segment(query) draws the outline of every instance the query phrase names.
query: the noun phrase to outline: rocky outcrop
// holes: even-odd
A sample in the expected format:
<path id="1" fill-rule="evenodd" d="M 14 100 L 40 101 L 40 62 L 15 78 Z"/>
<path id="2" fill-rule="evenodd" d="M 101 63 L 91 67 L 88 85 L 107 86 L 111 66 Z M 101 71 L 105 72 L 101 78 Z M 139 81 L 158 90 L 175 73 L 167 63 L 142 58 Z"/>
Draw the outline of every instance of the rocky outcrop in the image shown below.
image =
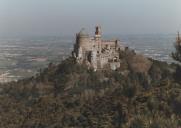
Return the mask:
<path id="1" fill-rule="evenodd" d="M 128 64 L 131 70 L 137 73 L 142 73 L 147 74 L 152 64 L 152 62 L 147 58 L 142 55 L 138 54 L 131 56 L 128 58 Z"/>

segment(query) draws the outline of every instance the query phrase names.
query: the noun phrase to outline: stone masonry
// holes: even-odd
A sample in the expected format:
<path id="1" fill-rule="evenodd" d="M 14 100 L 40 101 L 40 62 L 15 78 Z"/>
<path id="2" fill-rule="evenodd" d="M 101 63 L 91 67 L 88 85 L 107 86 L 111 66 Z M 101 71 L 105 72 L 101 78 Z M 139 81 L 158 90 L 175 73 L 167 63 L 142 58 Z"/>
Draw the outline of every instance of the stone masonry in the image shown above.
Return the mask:
<path id="1" fill-rule="evenodd" d="M 101 27 L 97 26 L 96 25 L 96 29 L 94 37 L 90 37 L 89 35 L 84 28 L 78 33 L 76 35 L 76 42 L 74 45 L 74 49 L 72 53 L 73 57 L 75 57 L 77 62 L 81 64 L 85 64 L 90 68 L 94 69 L 95 71 L 98 70 L 109 68 L 110 69 L 115 70 L 120 67 L 120 63 L 119 54 L 120 50 L 124 50 L 125 49 L 124 46 L 122 46 L 119 40 L 102 40 L 101 29 Z"/>

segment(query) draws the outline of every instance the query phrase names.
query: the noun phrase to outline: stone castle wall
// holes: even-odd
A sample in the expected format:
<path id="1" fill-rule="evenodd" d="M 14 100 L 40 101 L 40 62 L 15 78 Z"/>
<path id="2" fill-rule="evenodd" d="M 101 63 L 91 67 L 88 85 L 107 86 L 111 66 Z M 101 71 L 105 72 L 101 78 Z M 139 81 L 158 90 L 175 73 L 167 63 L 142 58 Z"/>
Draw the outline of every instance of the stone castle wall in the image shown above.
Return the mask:
<path id="1" fill-rule="evenodd" d="M 114 69 L 119 68 L 119 50 L 123 50 L 123 47 L 121 48 L 118 40 L 102 40 L 101 37 L 101 31 L 100 27 L 96 27 L 95 37 L 89 37 L 89 34 L 83 28 L 76 36 L 76 43 L 74 46 L 73 54 L 74 56 L 77 60 L 77 62 L 82 63 L 86 62 L 89 66 L 96 70 L 99 69 L 103 69 L 105 66 L 110 65 L 110 68 L 114 70 Z"/>

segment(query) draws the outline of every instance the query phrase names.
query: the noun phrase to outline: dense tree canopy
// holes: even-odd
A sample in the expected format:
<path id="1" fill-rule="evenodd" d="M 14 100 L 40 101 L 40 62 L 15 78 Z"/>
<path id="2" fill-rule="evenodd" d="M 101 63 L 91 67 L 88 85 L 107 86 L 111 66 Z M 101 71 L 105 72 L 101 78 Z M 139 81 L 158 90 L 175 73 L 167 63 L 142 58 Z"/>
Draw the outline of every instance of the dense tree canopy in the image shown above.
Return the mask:
<path id="1" fill-rule="evenodd" d="M 167 63 L 157 61 L 150 59 L 151 65 L 143 72 L 139 72 L 130 67 L 129 62 L 130 54 L 124 53 L 119 53 L 122 58 L 121 68 L 115 71 L 105 70 L 95 72 L 86 68 L 86 66 L 77 64 L 73 58 L 69 58 L 58 65 L 50 64 L 47 68 L 42 70 L 34 77 L 1 85 L 0 96 L 0 127 L 5 128 L 179 128 L 181 125 L 180 115 L 181 117 L 181 91 L 180 80 L 175 78 L 177 64 L 168 65 Z M 143 66 L 143 58 L 141 63 Z"/>

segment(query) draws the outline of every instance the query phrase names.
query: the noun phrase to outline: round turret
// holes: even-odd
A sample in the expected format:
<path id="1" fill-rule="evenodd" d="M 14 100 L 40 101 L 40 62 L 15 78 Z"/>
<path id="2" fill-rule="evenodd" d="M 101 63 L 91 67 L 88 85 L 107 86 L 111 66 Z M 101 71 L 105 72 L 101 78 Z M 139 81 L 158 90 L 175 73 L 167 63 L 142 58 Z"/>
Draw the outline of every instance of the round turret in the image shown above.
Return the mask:
<path id="1" fill-rule="evenodd" d="M 84 28 L 82 29 L 81 30 L 77 35 L 77 42 L 80 48 L 81 46 L 83 50 L 85 49 L 86 50 L 90 49 L 90 42 L 89 35 Z"/>
<path id="2" fill-rule="evenodd" d="M 78 34 L 79 37 L 82 37 L 89 38 L 89 35 L 85 29 L 86 28 L 82 28 L 80 32 Z"/>

